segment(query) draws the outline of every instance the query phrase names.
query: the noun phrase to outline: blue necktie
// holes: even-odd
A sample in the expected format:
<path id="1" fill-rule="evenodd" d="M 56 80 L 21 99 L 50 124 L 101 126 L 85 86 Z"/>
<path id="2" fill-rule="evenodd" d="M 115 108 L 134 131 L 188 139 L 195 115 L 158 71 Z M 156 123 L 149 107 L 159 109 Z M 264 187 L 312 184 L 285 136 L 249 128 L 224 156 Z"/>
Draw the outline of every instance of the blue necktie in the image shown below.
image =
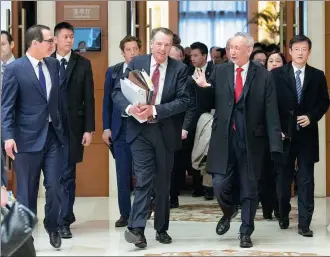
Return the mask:
<path id="1" fill-rule="evenodd" d="M 296 73 L 296 78 L 295 76 L 296 84 L 297 96 L 298 100 L 298 104 L 302 103 L 301 102 L 302 92 L 302 87 L 300 78 L 301 70 L 297 70 Z"/>
<path id="2" fill-rule="evenodd" d="M 43 63 L 41 62 L 38 63 L 39 73 L 39 81 L 40 85 L 44 92 L 47 99 L 47 95 L 46 82 L 45 76 L 43 72 L 42 67 Z"/>
<path id="3" fill-rule="evenodd" d="M 60 78 L 60 85 L 61 85 L 65 82 L 66 78 L 66 70 L 65 65 L 67 65 L 67 62 L 65 58 L 62 58 L 61 61 L 59 76 Z"/>

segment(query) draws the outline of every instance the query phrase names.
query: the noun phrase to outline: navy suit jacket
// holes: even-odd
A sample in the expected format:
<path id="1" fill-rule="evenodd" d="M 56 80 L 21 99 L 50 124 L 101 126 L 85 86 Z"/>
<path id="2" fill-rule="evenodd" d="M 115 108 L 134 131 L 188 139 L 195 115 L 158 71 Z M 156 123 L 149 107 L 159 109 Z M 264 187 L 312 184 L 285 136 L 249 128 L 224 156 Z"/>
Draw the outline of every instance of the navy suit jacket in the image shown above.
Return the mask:
<path id="1" fill-rule="evenodd" d="M 45 65 L 46 64 L 50 74 L 52 86 L 48 100 L 41 86 L 31 63 L 28 58 L 24 56 L 9 64 L 6 68 L 3 78 L 3 84 L 1 114 L 2 140 L 15 139 L 18 152 L 36 152 L 42 150 L 45 144 L 47 136 L 50 116 L 57 135 L 61 143 L 63 143 L 63 131 L 60 117 L 59 106 L 59 63 L 56 59 L 50 58 L 44 58 Z"/>
<path id="2" fill-rule="evenodd" d="M 103 111 L 103 130 L 110 129 L 112 133 L 112 140 L 116 140 L 120 130 L 121 126 L 121 113 L 117 106 L 113 104 L 113 101 L 111 96 L 116 83 L 118 83 L 123 74 L 123 69 L 124 61 L 114 66 L 109 67 L 106 72 L 106 77 L 104 85 Z M 118 69 L 113 70 L 117 65 Z"/>

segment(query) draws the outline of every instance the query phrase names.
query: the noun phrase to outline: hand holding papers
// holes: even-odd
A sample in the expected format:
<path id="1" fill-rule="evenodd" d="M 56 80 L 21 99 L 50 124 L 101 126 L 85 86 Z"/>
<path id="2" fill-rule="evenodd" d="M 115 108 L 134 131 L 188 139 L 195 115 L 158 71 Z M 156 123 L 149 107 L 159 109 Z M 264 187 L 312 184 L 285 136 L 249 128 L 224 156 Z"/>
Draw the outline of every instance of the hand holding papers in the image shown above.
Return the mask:
<path id="1" fill-rule="evenodd" d="M 140 118 L 138 114 L 139 113 L 143 114 L 145 112 L 145 108 L 140 110 L 139 106 L 144 105 L 152 105 L 152 99 L 154 88 L 151 80 L 147 73 L 143 71 L 134 70 L 129 72 L 128 78 L 122 79 L 120 80 L 122 92 L 126 98 L 131 104 L 135 106 L 132 110 L 132 116 L 136 119 L 141 123 L 145 122 L 149 119 Z M 143 116 L 145 115 L 140 115 Z"/>

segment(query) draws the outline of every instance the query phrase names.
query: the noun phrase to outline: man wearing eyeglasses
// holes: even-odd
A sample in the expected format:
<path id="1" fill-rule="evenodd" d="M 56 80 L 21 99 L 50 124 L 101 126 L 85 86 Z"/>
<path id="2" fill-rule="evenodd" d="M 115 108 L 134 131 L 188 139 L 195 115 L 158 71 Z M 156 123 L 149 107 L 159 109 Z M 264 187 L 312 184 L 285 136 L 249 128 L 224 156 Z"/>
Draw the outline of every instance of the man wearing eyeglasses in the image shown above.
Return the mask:
<path id="1" fill-rule="evenodd" d="M 46 200 L 44 226 L 49 235 L 51 245 L 55 248 L 61 247 L 61 238 L 58 232 L 58 216 L 60 209 L 60 187 L 59 183 L 62 171 L 61 166 L 61 156 L 63 141 L 63 132 L 59 109 L 59 62 L 53 58 L 48 58 L 53 51 L 53 37 L 49 27 L 42 25 L 34 25 L 26 31 L 26 44 L 28 48 L 26 55 L 8 65 L 4 74 L 3 81 L 1 115 L 1 131 L 7 155 L 12 159 L 17 181 L 17 200 L 37 214 L 37 201 L 41 169 L 43 171 L 46 194 Z"/>

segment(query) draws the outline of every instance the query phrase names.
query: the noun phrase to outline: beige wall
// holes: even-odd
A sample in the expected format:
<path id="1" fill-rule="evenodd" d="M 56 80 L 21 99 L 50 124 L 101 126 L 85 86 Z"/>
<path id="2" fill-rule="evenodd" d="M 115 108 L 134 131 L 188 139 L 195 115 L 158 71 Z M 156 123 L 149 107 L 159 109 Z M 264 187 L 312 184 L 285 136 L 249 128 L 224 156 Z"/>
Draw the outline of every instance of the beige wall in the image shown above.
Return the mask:
<path id="1" fill-rule="evenodd" d="M 309 61 L 310 65 L 322 70 L 325 71 L 325 14 L 324 10 L 325 6 L 323 1 L 307 1 L 307 27 L 308 35 L 312 41 L 313 45 L 311 55 Z M 315 166 L 315 197 L 326 197 L 326 135 L 325 116 L 319 123 L 319 140 L 320 160 Z"/>

